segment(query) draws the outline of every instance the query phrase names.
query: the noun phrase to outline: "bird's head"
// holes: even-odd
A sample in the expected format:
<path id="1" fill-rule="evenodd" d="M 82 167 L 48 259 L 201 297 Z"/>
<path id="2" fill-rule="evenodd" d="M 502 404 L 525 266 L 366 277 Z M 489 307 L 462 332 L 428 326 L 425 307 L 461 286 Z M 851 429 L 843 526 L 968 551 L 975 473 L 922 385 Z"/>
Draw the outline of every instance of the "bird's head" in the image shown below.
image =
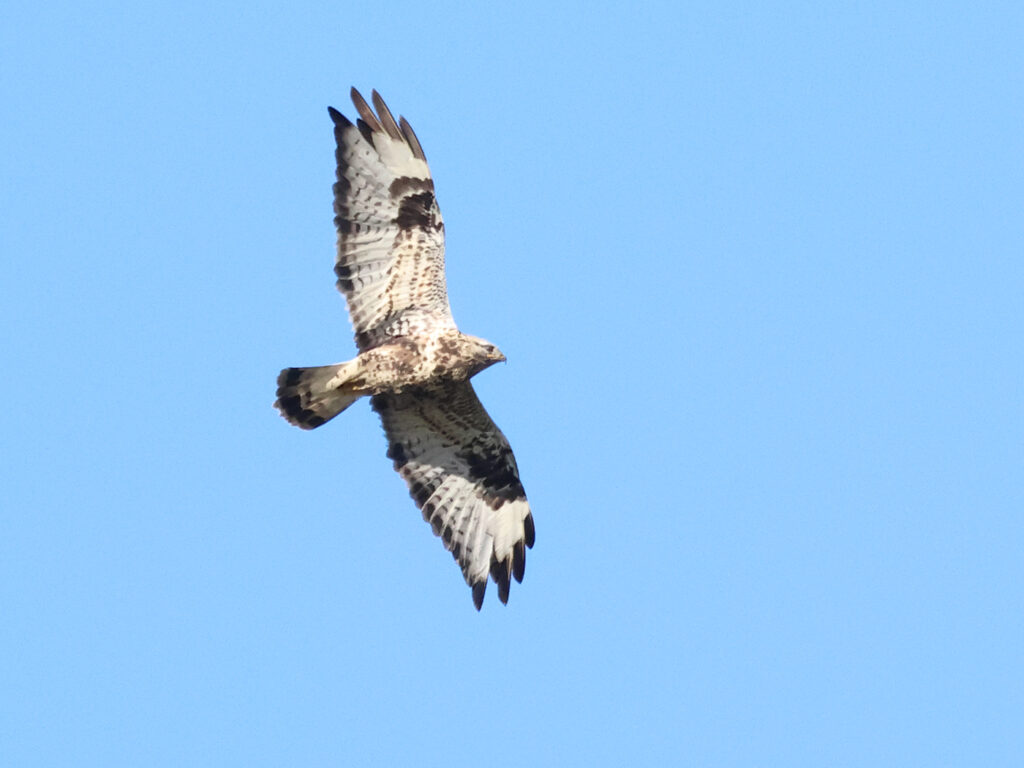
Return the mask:
<path id="1" fill-rule="evenodd" d="M 478 372 L 498 362 L 503 362 L 507 359 L 502 352 L 496 346 L 485 340 L 480 338 L 466 335 L 465 338 L 471 346 L 471 355 L 476 365 L 474 365 L 474 373 Z"/>

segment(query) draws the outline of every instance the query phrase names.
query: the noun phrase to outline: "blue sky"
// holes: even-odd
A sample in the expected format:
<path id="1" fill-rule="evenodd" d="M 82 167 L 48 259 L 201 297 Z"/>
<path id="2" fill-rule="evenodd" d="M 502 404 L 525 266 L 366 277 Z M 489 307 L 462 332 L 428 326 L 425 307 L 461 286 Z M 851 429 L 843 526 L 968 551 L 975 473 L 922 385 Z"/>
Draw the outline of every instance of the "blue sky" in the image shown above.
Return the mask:
<path id="1" fill-rule="evenodd" d="M 1019 766 L 1024 760 L 1024 412 L 1024 80 L 1024 14 L 1016 3 L 527 4 L 299 3 L 15 4 L 0 30 L 3 401 L 0 525 L 0 756 L 13 766 L 548 765 Z M 377 90 L 415 126 L 433 170 L 447 227 L 449 292 L 460 327 L 497 343 L 509 359 L 474 380 L 483 401 L 512 442 L 537 523 L 537 544 L 506 608 L 491 589 L 482 613 L 390 466 L 378 420 L 364 403 L 311 434 L 289 427 L 271 407 L 279 368 L 342 361 L 354 353 L 343 301 L 333 287 L 331 104 L 351 115 L 349 86 Z"/>

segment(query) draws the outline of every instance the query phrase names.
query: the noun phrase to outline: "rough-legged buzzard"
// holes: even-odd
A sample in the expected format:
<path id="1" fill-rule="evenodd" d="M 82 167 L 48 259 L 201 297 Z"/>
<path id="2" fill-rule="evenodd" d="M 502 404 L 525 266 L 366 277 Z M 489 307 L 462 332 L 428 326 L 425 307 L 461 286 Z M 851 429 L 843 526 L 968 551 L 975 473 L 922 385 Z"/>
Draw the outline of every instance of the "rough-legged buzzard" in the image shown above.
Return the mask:
<path id="1" fill-rule="evenodd" d="M 335 271 L 339 290 L 345 294 L 359 352 L 355 360 L 330 366 L 286 369 L 279 374 L 276 406 L 289 422 L 307 430 L 323 425 L 365 394 L 381 418 L 389 444 L 388 452 L 422 514 L 461 567 L 478 611 L 482 604 L 489 575 L 496 582 L 500 601 L 507 602 L 511 578 L 523 581 L 526 548 L 534 544 L 534 524 L 509 443 L 482 406 L 468 379 L 504 357 L 494 345 L 459 331 L 452 316 L 445 283 L 444 226 L 423 149 L 407 120 L 396 121 L 376 90 L 371 95 L 376 112 L 353 87 L 351 96 L 360 117 L 355 124 L 330 107 L 336 141 L 337 176 L 334 204 L 338 243 Z"/>

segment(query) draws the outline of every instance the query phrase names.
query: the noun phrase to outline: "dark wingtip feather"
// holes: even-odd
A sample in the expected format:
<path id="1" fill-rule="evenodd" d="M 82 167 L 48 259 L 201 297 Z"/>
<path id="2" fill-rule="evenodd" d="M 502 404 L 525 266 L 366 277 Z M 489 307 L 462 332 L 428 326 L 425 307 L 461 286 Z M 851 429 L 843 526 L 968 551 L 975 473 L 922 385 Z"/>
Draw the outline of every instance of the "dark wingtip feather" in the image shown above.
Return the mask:
<path id="1" fill-rule="evenodd" d="M 333 122 L 337 127 L 342 128 L 347 127 L 352 125 L 351 121 L 336 109 L 328 105 L 328 112 Z"/>
<path id="2" fill-rule="evenodd" d="M 475 608 L 479 611 L 481 610 L 487 585 L 486 579 L 473 585 L 472 586 L 472 597 Z"/>
<path id="3" fill-rule="evenodd" d="M 394 139 L 401 140 L 402 135 L 398 126 L 392 114 L 380 94 L 374 89 L 371 94 L 372 99 L 381 123 L 389 136 Z"/>
<path id="4" fill-rule="evenodd" d="M 509 563 L 507 559 L 498 560 L 492 556 L 490 571 L 492 577 L 498 586 L 499 593 L 499 599 L 503 604 L 507 604 L 509 595 L 510 583 Z"/>
<path id="5" fill-rule="evenodd" d="M 356 124 L 359 131 L 363 137 L 371 146 L 375 146 L 373 138 L 374 131 L 372 127 L 365 122 L 362 118 L 358 118 Z"/>
<path id="6" fill-rule="evenodd" d="M 369 129 L 383 132 L 383 127 L 375 114 L 358 90 L 353 86 L 350 92 L 350 96 L 361 118 L 367 125 Z"/>
<path id="7" fill-rule="evenodd" d="M 416 135 L 411 126 L 404 117 L 399 117 L 399 127 L 406 141 L 411 148 L 415 157 L 426 162 L 426 158 L 421 145 Z"/>
<path id="8" fill-rule="evenodd" d="M 525 546 L 532 548 L 535 542 L 535 531 L 534 522 L 532 517 L 532 513 L 528 513 L 523 522 L 524 526 Z"/>
<path id="9" fill-rule="evenodd" d="M 523 541 L 519 541 L 514 545 L 512 564 L 512 572 L 513 576 L 518 583 L 522 583 L 525 572 L 525 547 Z"/>

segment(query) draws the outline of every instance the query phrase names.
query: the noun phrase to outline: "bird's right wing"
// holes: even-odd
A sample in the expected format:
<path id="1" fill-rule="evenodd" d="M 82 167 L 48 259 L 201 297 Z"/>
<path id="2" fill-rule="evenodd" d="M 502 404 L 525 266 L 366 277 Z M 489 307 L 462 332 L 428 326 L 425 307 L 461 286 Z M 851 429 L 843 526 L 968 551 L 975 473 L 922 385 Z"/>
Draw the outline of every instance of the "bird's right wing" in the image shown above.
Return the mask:
<path id="1" fill-rule="evenodd" d="M 426 159 L 415 133 L 403 117 L 397 123 L 377 91 L 372 93 L 376 114 L 354 87 L 350 94 L 360 116 L 355 125 L 334 108 L 329 108 L 336 140 L 337 181 L 334 187 L 338 246 L 335 270 L 338 287 L 346 297 L 358 347 L 363 351 L 388 341 L 391 337 L 455 327 L 448 300 L 445 277 L 444 226 Z"/>

